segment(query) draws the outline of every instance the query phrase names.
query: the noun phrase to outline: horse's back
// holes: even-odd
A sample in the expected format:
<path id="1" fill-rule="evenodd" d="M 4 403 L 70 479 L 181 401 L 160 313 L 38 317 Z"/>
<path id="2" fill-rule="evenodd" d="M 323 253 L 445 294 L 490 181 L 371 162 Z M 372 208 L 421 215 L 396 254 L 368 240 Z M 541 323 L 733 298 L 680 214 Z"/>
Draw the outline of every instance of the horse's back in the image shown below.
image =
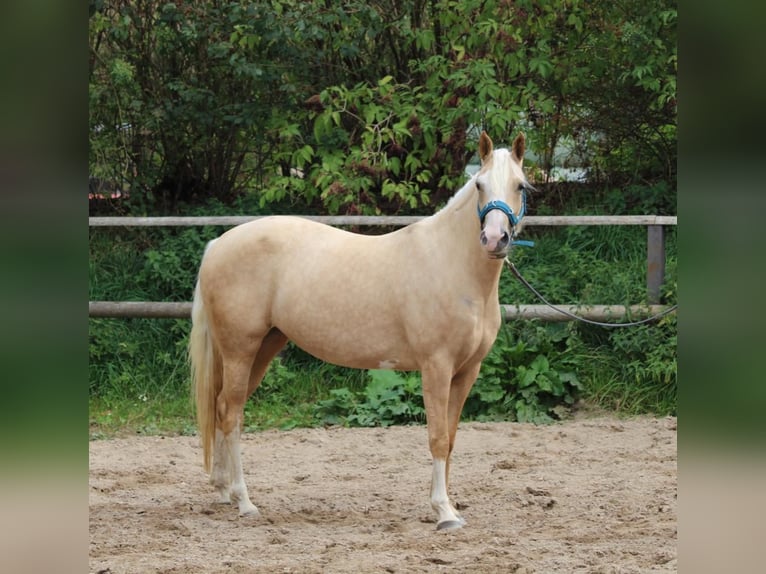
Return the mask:
<path id="1" fill-rule="evenodd" d="M 227 280 L 249 280 L 248 271 L 256 272 L 261 282 L 277 274 L 284 281 L 299 275 L 306 280 L 329 280 L 328 274 L 334 271 L 353 270 L 355 276 L 373 273 L 388 261 L 396 260 L 397 250 L 392 240 L 395 233 L 382 236 L 370 236 L 352 233 L 307 219 L 293 216 L 271 216 L 249 222 L 231 229 L 215 240 L 203 262 L 203 267 L 215 268 L 215 275 L 233 273 Z"/>

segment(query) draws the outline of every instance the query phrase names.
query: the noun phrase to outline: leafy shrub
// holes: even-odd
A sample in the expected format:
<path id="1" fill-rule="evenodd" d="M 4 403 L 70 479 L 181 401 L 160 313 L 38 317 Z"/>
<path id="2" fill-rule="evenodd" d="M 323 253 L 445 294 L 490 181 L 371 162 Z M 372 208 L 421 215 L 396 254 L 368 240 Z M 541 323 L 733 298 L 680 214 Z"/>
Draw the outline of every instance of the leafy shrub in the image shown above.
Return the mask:
<path id="1" fill-rule="evenodd" d="M 547 326 L 531 323 L 526 325 L 507 326 L 502 329 L 491 351 L 483 363 L 479 377 L 466 402 L 464 416 L 480 420 L 511 420 L 540 423 L 560 418 L 575 401 L 582 386 L 574 372 L 559 370 L 565 368 L 559 351 L 567 349 L 567 330 L 558 325 Z"/>
<path id="2" fill-rule="evenodd" d="M 130 189 L 130 208 L 176 209 L 178 202 L 214 196 L 227 202 L 255 187 L 264 188 L 271 200 L 314 200 L 331 212 L 357 212 L 381 207 L 436 205 L 466 164 L 466 133 L 475 126 L 486 128 L 497 141 L 508 141 L 519 128 L 527 130 L 543 169 L 550 171 L 557 147 L 564 141 L 574 141 L 577 158 L 595 178 L 611 184 L 675 179 L 676 127 L 677 8 L 668 0 L 612 2 L 526 1 L 397 2 L 351 0 L 332 6 L 326 2 L 149 2 L 134 3 L 89 1 L 89 173 Z M 306 179 L 289 177 L 294 168 L 306 173 Z"/>
<path id="3" fill-rule="evenodd" d="M 167 231 L 162 234 L 155 244 L 144 252 L 144 267 L 137 280 L 145 284 L 154 286 L 163 301 L 190 301 L 193 295 L 197 272 L 206 244 L 217 235 L 214 229 L 209 227 L 200 229 L 194 228 L 183 228 L 179 232 Z"/>
<path id="4" fill-rule="evenodd" d="M 334 389 L 330 391 L 330 398 L 317 403 L 315 413 L 317 420 L 324 424 L 339 424 L 351 426 L 389 426 L 395 424 L 425 423 L 425 413 L 419 376 L 412 374 L 406 376 L 400 373 L 384 370 L 372 370 L 368 372 L 370 381 L 363 391 L 354 392 L 346 388 Z"/>
<path id="5" fill-rule="evenodd" d="M 89 388 L 91 396 L 108 396 L 132 401 L 139 400 L 143 401 L 188 395 L 188 368 L 186 362 L 186 343 L 190 327 L 189 322 L 184 320 L 131 319 L 91 319 L 89 323 L 89 369 L 90 375 Z"/>
<path id="6" fill-rule="evenodd" d="M 89 319 L 89 385 L 91 396 L 100 397 L 108 396 L 128 400 L 153 400 L 160 396 L 187 396 L 188 374 L 185 355 L 185 347 L 190 325 L 186 320 L 130 319 Z M 152 273 L 147 272 L 145 249 L 152 249 L 157 237 L 156 233 L 135 231 L 127 239 L 123 230 L 91 230 L 89 266 L 89 300 L 144 301 L 185 300 L 192 290 L 181 291 L 176 285 L 169 288 Z"/>

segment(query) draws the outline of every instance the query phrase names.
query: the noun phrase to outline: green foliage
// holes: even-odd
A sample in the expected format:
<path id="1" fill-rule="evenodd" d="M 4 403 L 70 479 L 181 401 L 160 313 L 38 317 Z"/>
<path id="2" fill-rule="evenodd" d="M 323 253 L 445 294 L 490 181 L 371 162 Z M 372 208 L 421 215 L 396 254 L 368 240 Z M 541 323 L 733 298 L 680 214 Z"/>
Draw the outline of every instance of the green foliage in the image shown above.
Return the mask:
<path id="1" fill-rule="evenodd" d="M 566 367 L 567 328 L 556 325 L 542 326 L 534 322 L 517 329 L 502 327 L 494 346 L 483 363 L 480 375 L 466 402 L 464 409 L 465 416 L 479 420 L 511 420 L 540 423 L 550 422 L 555 418 L 561 418 L 574 403 L 582 387 L 574 372 L 560 370 Z"/>
<path id="2" fill-rule="evenodd" d="M 610 331 L 610 341 L 614 347 L 623 357 L 623 364 L 620 370 L 624 379 L 639 384 L 647 382 L 656 384 L 660 387 L 675 387 L 677 374 L 677 325 L 675 316 L 668 316 L 651 328 L 645 327 L 630 330 Z"/>
<path id="3" fill-rule="evenodd" d="M 91 319 L 89 329 L 90 395 L 142 402 L 188 396 L 188 369 L 186 363 L 186 344 L 189 328 L 188 321 L 176 320 L 159 321 L 150 319 Z"/>
<path id="4" fill-rule="evenodd" d="M 589 381 L 587 399 L 612 411 L 631 413 L 677 414 L 677 319 L 673 315 L 662 318 L 657 324 L 602 332 L 585 328 L 580 328 L 579 348 L 583 350 L 593 349 L 593 361 L 584 362 L 579 369 Z"/>
<path id="5" fill-rule="evenodd" d="M 572 322 L 564 323 L 510 322 L 502 328 L 514 335 L 502 344 L 503 331 L 485 363 L 491 365 L 495 354 L 514 347 L 531 347 L 533 353 L 541 352 L 558 373 L 575 373 L 582 386 L 579 393 L 571 387 L 571 394 L 609 409 L 630 413 L 672 414 L 676 412 L 677 372 L 677 319 L 671 315 L 654 324 L 636 327 L 611 329 Z M 527 279 L 552 302 L 564 304 L 638 304 L 646 301 L 646 229 L 612 226 L 571 226 L 566 228 L 532 230 L 527 234 L 537 242 L 534 249 L 516 250 L 513 255 L 516 265 Z M 677 301 L 677 237 L 675 229 L 666 229 L 666 280 L 664 284 L 663 300 L 672 303 Z M 500 284 L 500 301 L 523 304 L 539 304 L 538 300 L 510 274 L 503 274 Z M 613 194 L 621 201 L 632 203 L 653 194 L 652 188 L 643 188 L 630 193 Z M 523 362 L 528 365 L 535 356 L 531 353 Z"/>
<path id="6" fill-rule="evenodd" d="M 314 187 L 322 191 L 320 196 L 324 208 L 330 213 L 346 212 L 375 214 L 395 212 L 404 207 L 414 211 L 430 202 L 429 193 L 433 188 L 434 174 L 425 161 L 435 153 L 433 127 L 418 120 L 424 113 L 415 91 L 404 85 L 393 86 L 391 76 L 385 76 L 373 87 L 363 83 L 350 88 L 343 86 L 327 88 L 320 95 L 324 110 L 315 117 L 313 132 L 317 153 L 324 161 L 310 167 L 307 174 Z M 452 178 L 441 182 L 454 190 L 462 177 L 462 164 L 452 172 Z"/>
<path id="7" fill-rule="evenodd" d="M 191 324 L 186 320 L 133 319 L 90 319 L 89 327 L 90 394 L 104 399 L 151 403 L 188 396 L 188 368 L 186 362 L 186 344 Z M 149 232 L 130 232 L 130 240 L 122 230 L 96 229 L 91 231 L 89 266 L 89 300 L 150 301 L 187 301 L 191 299 L 197 268 L 205 242 L 213 231 L 186 230 L 180 233 L 162 229 Z"/>
<path id="8" fill-rule="evenodd" d="M 391 213 L 440 204 L 454 189 L 473 150 L 476 129 L 486 129 L 497 142 L 509 142 L 515 131 L 524 130 L 543 170 L 549 172 L 559 143 L 574 143 L 573 161 L 589 168 L 592 179 L 610 186 L 664 180 L 674 187 L 676 155 L 676 6 L 668 0 L 630 0 L 626 2 L 563 0 L 391 2 L 351 0 L 343 3 L 279 1 L 169 3 L 157 0 L 92 1 L 89 22 L 90 174 L 131 192 L 126 208 L 136 211 L 173 211 L 180 202 L 217 198 L 229 204 L 242 194 L 256 193 L 262 207 L 288 204 L 328 213 Z"/>
<path id="9" fill-rule="evenodd" d="M 425 412 L 420 385 L 420 377 L 416 375 L 405 376 L 399 373 L 383 370 L 368 371 L 370 381 L 362 391 L 355 392 L 345 388 L 330 390 L 330 398 L 318 402 L 315 409 L 316 420 L 323 424 L 338 424 L 350 426 L 387 426 L 398 424 L 425 423 Z"/>
<path id="10" fill-rule="evenodd" d="M 274 359 L 259 388 L 245 407 L 245 429 L 249 431 L 277 427 L 283 429 L 316 425 L 315 411 L 317 403 L 324 400 L 336 390 L 341 390 L 350 393 L 366 384 L 365 372 L 335 366 L 317 361 L 290 344 L 284 352 Z"/>
<path id="11" fill-rule="evenodd" d="M 147 205 L 157 209 L 174 209 L 179 200 L 213 197 L 231 201 L 248 181 L 254 169 L 271 156 L 270 150 L 279 140 L 286 116 L 297 104 L 292 96 L 295 89 L 294 61 L 298 52 L 279 24 L 278 14 L 257 2 L 205 2 L 180 4 L 155 1 L 116 0 L 96 3 L 90 18 L 90 174 L 115 181 L 131 188 L 131 200 L 139 209 Z"/>

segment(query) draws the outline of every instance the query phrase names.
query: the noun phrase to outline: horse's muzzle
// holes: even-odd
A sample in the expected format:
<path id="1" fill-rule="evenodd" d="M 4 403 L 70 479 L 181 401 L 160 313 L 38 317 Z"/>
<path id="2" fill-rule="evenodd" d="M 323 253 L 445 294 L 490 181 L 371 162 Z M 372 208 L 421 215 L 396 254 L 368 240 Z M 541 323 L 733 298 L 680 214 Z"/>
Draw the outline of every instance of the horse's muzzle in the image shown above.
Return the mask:
<path id="1" fill-rule="evenodd" d="M 480 241 L 487 251 L 490 258 L 497 259 L 504 258 L 507 256 L 510 246 L 510 234 L 504 230 L 498 238 L 497 236 L 493 237 L 484 230 L 482 230 L 480 236 Z"/>

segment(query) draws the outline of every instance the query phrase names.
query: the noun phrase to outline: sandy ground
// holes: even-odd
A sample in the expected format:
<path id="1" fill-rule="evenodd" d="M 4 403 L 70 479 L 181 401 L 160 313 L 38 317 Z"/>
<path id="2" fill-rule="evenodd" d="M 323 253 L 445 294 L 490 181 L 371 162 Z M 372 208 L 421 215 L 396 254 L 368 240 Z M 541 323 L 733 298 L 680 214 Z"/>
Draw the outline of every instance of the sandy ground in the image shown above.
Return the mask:
<path id="1" fill-rule="evenodd" d="M 134 437 L 90 442 L 90 572 L 105 574 L 138 573 L 322 573 L 399 572 L 617 573 L 677 572 L 677 523 L 676 418 L 639 418 L 626 420 L 600 417 L 546 426 L 510 423 L 462 423 L 453 459 L 450 493 L 468 523 L 462 530 L 437 533 L 428 498 L 431 470 L 425 427 L 394 427 L 386 429 L 306 429 L 265 432 L 243 436 L 243 461 L 251 497 L 262 513 L 260 518 L 239 518 L 235 506 L 218 504 L 201 466 L 201 450 L 195 437 Z"/>

